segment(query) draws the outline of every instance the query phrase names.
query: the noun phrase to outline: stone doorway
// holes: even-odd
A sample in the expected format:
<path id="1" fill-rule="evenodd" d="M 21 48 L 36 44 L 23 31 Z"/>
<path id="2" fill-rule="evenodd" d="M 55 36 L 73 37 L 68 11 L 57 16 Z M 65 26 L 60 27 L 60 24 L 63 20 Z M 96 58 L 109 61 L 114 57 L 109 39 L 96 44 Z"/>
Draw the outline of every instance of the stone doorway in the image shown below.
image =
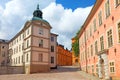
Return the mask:
<path id="1" fill-rule="evenodd" d="M 100 79 L 108 79 L 109 80 L 109 72 L 108 59 L 107 54 L 103 53 L 105 54 L 100 54 L 98 57 L 98 74 Z"/>
<path id="2" fill-rule="evenodd" d="M 101 57 L 100 61 L 101 69 L 102 78 L 105 79 L 105 70 L 104 65 L 104 61 Z"/>

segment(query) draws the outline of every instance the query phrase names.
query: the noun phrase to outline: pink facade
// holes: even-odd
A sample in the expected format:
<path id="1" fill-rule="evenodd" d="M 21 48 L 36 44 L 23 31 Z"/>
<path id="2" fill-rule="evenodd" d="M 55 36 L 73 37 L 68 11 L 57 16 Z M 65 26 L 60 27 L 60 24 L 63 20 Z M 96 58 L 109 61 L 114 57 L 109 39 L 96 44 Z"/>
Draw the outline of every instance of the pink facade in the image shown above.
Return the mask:
<path id="1" fill-rule="evenodd" d="M 79 41 L 80 47 L 79 45 L 80 53 L 80 57 L 82 71 L 83 70 L 87 72 L 95 75 L 99 77 L 99 78 L 103 78 L 107 79 L 111 78 L 114 80 L 118 79 L 119 80 L 120 80 L 120 44 L 120 0 L 96 0 L 96 2 L 88 17 L 82 27 L 78 36 L 79 36 Z"/>

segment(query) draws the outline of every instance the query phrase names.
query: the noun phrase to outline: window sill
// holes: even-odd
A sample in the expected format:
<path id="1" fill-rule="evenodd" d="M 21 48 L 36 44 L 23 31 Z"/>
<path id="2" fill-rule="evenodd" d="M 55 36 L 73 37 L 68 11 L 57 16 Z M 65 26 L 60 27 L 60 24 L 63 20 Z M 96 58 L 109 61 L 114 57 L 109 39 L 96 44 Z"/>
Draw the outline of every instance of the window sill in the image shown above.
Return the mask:
<path id="1" fill-rule="evenodd" d="M 120 3 L 116 5 L 116 9 L 120 4 Z"/>

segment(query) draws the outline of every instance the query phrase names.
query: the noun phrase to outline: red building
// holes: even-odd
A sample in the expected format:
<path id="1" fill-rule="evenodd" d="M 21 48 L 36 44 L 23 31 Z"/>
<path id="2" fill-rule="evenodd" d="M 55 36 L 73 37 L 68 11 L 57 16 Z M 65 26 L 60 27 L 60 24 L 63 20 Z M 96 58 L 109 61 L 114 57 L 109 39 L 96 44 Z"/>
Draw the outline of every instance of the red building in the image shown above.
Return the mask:
<path id="1" fill-rule="evenodd" d="M 80 56 L 81 66 L 82 70 L 95 75 L 98 75 L 99 77 L 100 78 L 110 80 L 108 79 L 112 78 L 112 80 L 120 80 L 120 44 L 120 0 L 96 0 L 96 2 L 92 9 L 83 26 L 80 30 L 79 37 L 79 42 Z"/>

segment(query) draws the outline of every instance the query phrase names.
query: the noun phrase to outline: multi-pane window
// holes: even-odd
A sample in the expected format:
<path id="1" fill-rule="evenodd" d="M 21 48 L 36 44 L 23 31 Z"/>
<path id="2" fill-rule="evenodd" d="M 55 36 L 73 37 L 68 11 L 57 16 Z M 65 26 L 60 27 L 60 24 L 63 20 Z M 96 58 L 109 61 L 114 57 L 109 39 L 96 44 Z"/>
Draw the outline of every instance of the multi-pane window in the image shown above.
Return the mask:
<path id="1" fill-rule="evenodd" d="M 112 73 L 116 72 L 115 71 L 115 63 L 114 62 L 110 62 L 109 65 L 111 74 Z"/>
<path id="2" fill-rule="evenodd" d="M 91 45 L 91 56 L 93 56 L 93 45 Z"/>
<path id="3" fill-rule="evenodd" d="M 40 40 L 39 45 L 39 47 L 43 47 L 43 40 Z"/>
<path id="4" fill-rule="evenodd" d="M 111 29 L 107 32 L 108 40 L 108 47 L 111 47 L 113 45 L 112 34 L 112 30 Z"/>
<path id="5" fill-rule="evenodd" d="M 43 54 L 39 54 L 38 60 L 41 62 L 43 61 Z"/>
<path id="6" fill-rule="evenodd" d="M 104 36 L 100 37 L 100 43 L 101 51 L 104 50 L 104 38 L 103 37 Z"/>
<path id="7" fill-rule="evenodd" d="M 54 41 L 54 37 L 52 35 L 51 40 L 53 43 Z"/>
<path id="8" fill-rule="evenodd" d="M 120 5 L 120 0 L 116 0 L 116 7 Z"/>
<path id="9" fill-rule="evenodd" d="M 106 1 L 105 6 L 106 18 L 109 17 L 110 13 L 110 7 L 109 0 L 107 0 L 107 3 Z"/>
<path id="10" fill-rule="evenodd" d="M 100 11 L 98 15 L 99 23 L 99 27 L 102 23 L 102 12 Z"/>
<path id="11" fill-rule="evenodd" d="M 54 63 L 54 57 L 51 57 L 51 63 Z"/>
<path id="12" fill-rule="evenodd" d="M 43 35 L 43 28 L 39 28 L 39 34 Z"/>
<path id="13" fill-rule="evenodd" d="M 120 44 L 120 23 L 118 23 L 118 41 Z"/>
<path id="14" fill-rule="evenodd" d="M 98 52 L 98 45 L 96 40 L 95 45 L 95 54 L 99 53 Z"/>
<path id="15" fill-rule="evenodd" d="M 94 33 L 96 30 L 96 19 L 94 19 L 93 23 L 94 29 Z"/>
<path id="16" fill-rule="evenodd" d="M 54 46 L 51 46 L 51 52 L 54 52 Z"/>

